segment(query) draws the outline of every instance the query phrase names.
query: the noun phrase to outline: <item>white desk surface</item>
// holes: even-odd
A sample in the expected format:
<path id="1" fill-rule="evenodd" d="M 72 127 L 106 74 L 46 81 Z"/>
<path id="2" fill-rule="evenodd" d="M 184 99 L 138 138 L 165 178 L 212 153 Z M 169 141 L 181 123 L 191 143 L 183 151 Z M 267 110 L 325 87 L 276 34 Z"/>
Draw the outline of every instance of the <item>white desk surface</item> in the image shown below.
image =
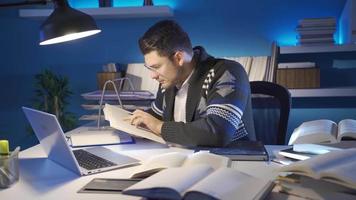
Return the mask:
<path id="1" fill-rule="evenodd" d="M 37 145 L 20 152 L 20 180 L 9 188 L 5 189 L 0 189 L 0 195 L 1 199 L 6 199 L 10 200 L 17 199 L 35 200 L 47 199 L 74 199 L 79 200 L 84 199 L 88 200 L 93 199 L 111 199 L 115 200 L 122 199 L 141 199 L 135 197 L 117 194 L 97 194 L 77 193 L 81 188 L 91 180 L 96 177 L 105 178 L 128 178 L 135 167 L 124 168 L 102 173 L 95 174 L 81 177 L 46 158 L 46 156 L 40 145 Z M 126 155 L 131 156 L 140 160 L 145 160 L 151 156 L 163 153 L 175 151 L 192 152 L 189 150 L 175 147 L 171 147 L 141 139 L 137 139 L 135 144 L 113 145 L 105 147 Z M 281 166 L 273 162 L 249 161 L 237 161 L 232 163 L 232 167 L 251 175 L 265 179 L 273 179 L 277 174 L 276 170 Z M 271 155 L 274 150 L 285 148 L 285 146 L 265 146 Z"/>

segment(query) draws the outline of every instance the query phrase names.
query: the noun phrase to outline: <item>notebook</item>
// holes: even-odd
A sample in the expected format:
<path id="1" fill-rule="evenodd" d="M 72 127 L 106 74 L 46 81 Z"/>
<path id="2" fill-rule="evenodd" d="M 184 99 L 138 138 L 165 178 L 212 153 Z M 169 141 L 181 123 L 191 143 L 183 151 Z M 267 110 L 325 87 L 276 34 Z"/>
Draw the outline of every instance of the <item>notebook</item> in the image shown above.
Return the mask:
<path id="1" fill-rule="evenodd" d="M 198 148 L 194 151 L 205 150 L 209 150 L 210 152 L 211 153 L 228 157 L 233 161 L 238 160 L 242 160 L 261 161 L 265 161 L 269 160 L 269 156 L 267 151 L 265 148 L 263 143 L 259 141 L 235 141 L 233 145 L 225 147 L 213 148 L 203 148 L 205 147 Z"/>
<path id="2" fill-rule="evenodd" d="M 67 132 L 66 137 L 71 139 L 70 140 L 70 145 L 73 147 L 82 147 L 95 146 L 104 145 L 125 144 L 134 143 L 134 141 L 132 137 L 128 134 L 122 131 L 110 128 L 101 128 L 99 129 L 91 127 L 80 127 L 78 128 L 73 130 L 69 132 Z"/>
<path id="3" fill-rule="evenodd" d="M 87 175 L 119 168 L 131 166 L 139 164 L 139 160 L 115 152 L 101 146 L 82 149 L 72 150 L 69 146 L 61 127 L 55 115 L 26 107 L 22 107 L 23 110 L 35 133 L 40 143 L 47 155 L 49 159 L 70 170 L 80 175 Z"/>

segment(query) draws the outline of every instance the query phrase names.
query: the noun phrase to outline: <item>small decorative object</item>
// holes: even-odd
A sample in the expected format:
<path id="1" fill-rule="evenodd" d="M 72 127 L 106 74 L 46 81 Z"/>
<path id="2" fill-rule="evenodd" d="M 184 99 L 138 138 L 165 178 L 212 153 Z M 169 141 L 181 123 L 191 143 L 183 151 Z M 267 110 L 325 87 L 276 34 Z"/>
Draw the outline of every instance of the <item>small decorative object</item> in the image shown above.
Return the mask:
<path id="1" fill-rule="evenodd" d="M 154 4 L 153 5 L 153 0 L 144 0 L 143 5 L 144 6 L 153 6 Z"/>
<path id="2" fill-rule="evenodd" d="M 7 140 L 0 140 L 0 188 L 7 188 L 11 186 L 11 185 L 19 180 L 19 165 L 18 156 L 20 149 L 20 147 L 18 147 L 12 152 L 9 151 L 9 147 L 8 142 Z"/>
<path id="3" fill-rule="evenodd" d="M 99 0 L 99 7 L 112 7 L 113 5 L 113 0 Z"/>

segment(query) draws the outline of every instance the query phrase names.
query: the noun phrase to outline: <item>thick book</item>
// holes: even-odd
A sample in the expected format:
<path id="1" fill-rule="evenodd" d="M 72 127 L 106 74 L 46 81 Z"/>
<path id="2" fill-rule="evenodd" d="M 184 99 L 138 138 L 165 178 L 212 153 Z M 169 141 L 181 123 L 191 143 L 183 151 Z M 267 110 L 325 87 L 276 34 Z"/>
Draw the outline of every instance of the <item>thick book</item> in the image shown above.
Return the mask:
<path id="1" fill-rule="evenodd" d="M 347 187 L 347 188 L 356 189 L 356 175 L 355 171 L 356 161 L 356 148 L 352 148 L 348 149 L 336 151 L 332 151 L 328 153 L 316 156 L 309 159 L 297 162 L 284 167 L 280 168 L 280 172 L 286 172 L 308 177 L 318 180 L 326 181 Z"/>
<path id="2" fill-rule="evenodd" d="M 97 129 L 89 127 L 90 128 L 83 128 L 81 127 L 68 132 L 69 133 L 67 137 L 70 138 L 70 145 L 73 147 L 80 147 L 91 146 L 106 145 L 123 144 L 134 143 L 134 141 L 132 137 L 128 134 L 124 132 L 114 129 L 108 128 L 110 129 Z"/>
<path id="3" fill-rule="evenodd" d="M 269 160 L 268 152 L 267 151 L 263 143 L 259 141 L 240 141 L 236 143 L 231 147 L 213 148 L 208 149 L 211 153 L 219 155 L 228 157 L 232 160 L 250 160 L 261 161 L 265 161 Z"/>
<path id="4" fill-rule="evenodd" d="M 293 144 L 304 143 L 335 143 L 344 140 L 356 139 L 356 120 L 351 119 L 347 119 L 341 120 L 338 124 L 330 120 L 323 119 L 319 120 L 308 121 L 303 123 L 293 131 L 289 141 L 289 145 Z"/>
<path id="5" fill-rule="evenodd" d="M 273 191 L 288 194 L 294 196 L 300 197 L 304 199 L 315 199 L 332 200 L 337 199 L 348 200 L 352 200 L 356 199 L 356 195 L 354 190 L 337 184 L 325 181 L 318 179 L 314 179 L 309 177 L 293 174 L 289 174 L 285 176 L 278 176 L 276 181 L 276 185 Z"/>
<path id="6" fill-rule="evenodd" d="M 314 37 L 316 38 L 300 38 L 297 40 L 301 43 L 307 43 L 311 42 L 309 43 L 324 42 L 334 42 L 334 38 L 332 37 L 324 38 L 320 38 Z"/>
<path id="7" fill-rule="evenodd" d="M 299 26 L 304 27 L 330 27 L 328 26 L 335 27 L 336 25 L 336 19 L 334 18 L 306 18 L 298 21 Z"/>
<path id="8" fill-rule="evenodd" d="M 166 143 L 163 139 L 163 138 L 155 134 L 149 130 L 131 125 L 127 119 L 131 116 L 131 112 L 130 112 L 118 107 L 119 106 L 114 106 L 109 104 L 105 104 L 105 106 L 103 110 L 104 111 L 105 119 L 109 121 L 111 127 L 125 132 L 133 136 L 144 138 L 151 140 L 156 142 L 165 144 Z"/>
<path id="9" fill-rule="evenodd" d="M 155 199 L 178 200 L 183 199 L 187 200 L 206 199 L 216 200 L 219 199 L 229 200 L 242 199 L 264 199 L 266 195 L 270 190 L 272 185 L 270 181 L 257 178 L 230 168 L 220 168 L 215 170 L 207 165 L 195 165 L 195 166 L 172 168 L 166 169 L 124 190 L 122 194 L 145 197 L 151 199 Z"/>
<path id="10" fill-rule="evenodd" d="M 206 152 L 199 152 L 192 154 L 188 154 L 177 152 L 171 152 L 151 157 L 135 170 L 131 176 L 131 178 L 144 178 L 152 175 L 162 170 L 167 168 L 178 167 L 185 166 L 183 167 L 193 166 L 199 164 L 205 164 L 215 169 L 222 167 L 227 167 L 231 165 L 231 162 L 229 158 L 213 154 Z"/>

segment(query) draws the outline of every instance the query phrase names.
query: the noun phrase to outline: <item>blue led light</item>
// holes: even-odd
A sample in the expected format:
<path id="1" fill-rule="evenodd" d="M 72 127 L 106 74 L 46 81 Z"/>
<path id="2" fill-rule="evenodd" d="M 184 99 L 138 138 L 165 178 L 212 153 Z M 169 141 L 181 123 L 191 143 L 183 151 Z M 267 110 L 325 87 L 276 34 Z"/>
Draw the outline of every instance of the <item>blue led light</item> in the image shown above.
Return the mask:
<path id="1" fill-rule="evenodd" d="M 335 37 L 335 42 L 336 40 L 338 44 L 343 44 L 345 43 L 344 32 L 344 28 L 342 24 L 342 23 L 339 22 L 338 33 L 339 34 L 335 34 L 334 39 Z"/>
<path id="2" fill-rule="evenodd" d="M 71 6 L 75 8 L 98 8 L 99 6 L 99 0 L 70 0 L 68 1 Z"/>
<path id="3" fill-rule="evenodd" d="M 293 46 L 297 45 L 296 33 L 292 32 L 293 33 L 287 33 L 287 32 L 282 35 L 278 34 L 276 34 L 273 40 L 275 40 L 276 41 L 278 45 L 283 46 Z"/>

